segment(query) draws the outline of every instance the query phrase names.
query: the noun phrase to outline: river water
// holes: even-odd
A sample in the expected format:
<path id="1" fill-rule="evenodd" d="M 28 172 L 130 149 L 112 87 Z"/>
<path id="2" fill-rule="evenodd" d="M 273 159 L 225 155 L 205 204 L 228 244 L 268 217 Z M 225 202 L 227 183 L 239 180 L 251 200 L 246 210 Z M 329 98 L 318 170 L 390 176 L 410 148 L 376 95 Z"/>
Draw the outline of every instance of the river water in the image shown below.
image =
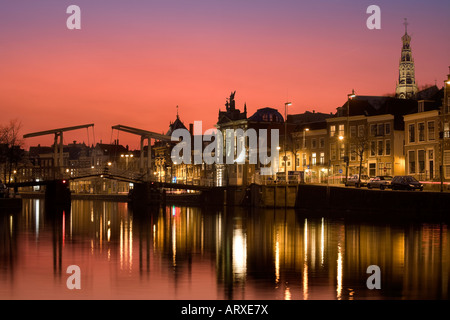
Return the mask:
<path id="1" fill-rule="evenodd" d="M 355 219 L 331 217 L 326 213 L 278 209 L 212 208 L 169 206 L 162 208 L 131 209 L 126 203 L 101 201 L 73 200 L 71 208 L 65 211 L 46 212 L 43 199 L 23 199 L 23 211 L 0 214 L 0 299 L 96 299 L 221 300 L 225 299 L 246 300 L 290 300 L 415 299 L 449 299 L 450 237 L 448 223 L 421 221 L 410 222 L 390 219 Z M 371 265 L 379 266 L 378 278 L 371 277 L 372 284 L 378 279 L 382 289 L 368 289 L 366 280 L 373 275 L 366 270 Z M 68 289 L 68 280 L 73 271 L 68 266 L 79 266 L 77 281 L 81 289 Z"/>

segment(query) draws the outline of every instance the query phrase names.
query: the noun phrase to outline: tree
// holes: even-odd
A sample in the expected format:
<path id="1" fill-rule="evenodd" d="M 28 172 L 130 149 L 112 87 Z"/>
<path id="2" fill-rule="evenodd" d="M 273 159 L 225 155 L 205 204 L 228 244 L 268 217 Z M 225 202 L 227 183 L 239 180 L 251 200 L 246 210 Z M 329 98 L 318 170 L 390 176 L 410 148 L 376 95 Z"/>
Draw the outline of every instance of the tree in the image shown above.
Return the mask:
<path id="1" fill-rule="evenodd" d="M 368 150 L 369 144 L 369 140 L 367 136 L 368 135 L 365 135 L 361 136 L 355 137 L 351 139 L 351 144 L 353 147 L 351 151 L 351 154 L 355 156 L 355 158 L 359 160 L 359 172 L 357 186 L 360 186 L 360 183 L 362 171 L 362 165 L 366 151 Z"/>
<path id="2" fill-rule="evenodd" d="M 5 182 L 10 182 L 13 169 L 13 166 L 17 167 L 18 162 L 22 159 L 23 153 L 21 148 L 23 145 L 23 140 L 20 136 L 21 124 L 17 119 L 13 119 L 5 126 L 0 126 L 0 162 L 3 166 L 3 176 Z"/>

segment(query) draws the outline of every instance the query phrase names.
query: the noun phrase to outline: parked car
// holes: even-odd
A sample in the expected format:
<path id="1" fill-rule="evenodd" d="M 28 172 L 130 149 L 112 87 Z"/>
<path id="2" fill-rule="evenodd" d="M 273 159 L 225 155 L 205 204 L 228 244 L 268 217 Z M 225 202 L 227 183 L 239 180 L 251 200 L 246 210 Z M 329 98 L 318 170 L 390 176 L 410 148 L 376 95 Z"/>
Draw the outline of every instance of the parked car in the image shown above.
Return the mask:
<path id="1" fill-rule="evenodd" d="M 361 179 L 359 179 L 359 175 L 357 174 L 354 175 L 348 178 L 345 184 L 346 187 L 351 186 L 358 186 L 356 187 L 362 186 L 366 186 L 370 179 L 367 175 L 361 175 Z"/>
<path id="2" fill-rule="evenodd" d="M 391 188 L 394 190 L 418 190 L 423 191 L 423 184 L 422 184 L 412 176 L 396 176 L 392 179 L 391 184 Z"/>
<path id="3" fill-rule="evenodd" d="M 393 178 L 392 176 L 378 176 L 371 178 L 369 182 L 367 184 L 367 188 L 371 189 L 372 188 L 378 188 L 382 190 L 386 189 L 391 187 L 391 182 Z"/>

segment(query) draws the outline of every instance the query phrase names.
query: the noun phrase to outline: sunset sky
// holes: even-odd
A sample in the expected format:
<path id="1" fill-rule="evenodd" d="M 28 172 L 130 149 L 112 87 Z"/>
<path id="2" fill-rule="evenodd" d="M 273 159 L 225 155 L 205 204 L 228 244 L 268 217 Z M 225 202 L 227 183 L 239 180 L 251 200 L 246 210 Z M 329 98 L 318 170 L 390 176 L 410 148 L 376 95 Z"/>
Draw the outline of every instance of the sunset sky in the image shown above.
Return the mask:
<path id="1" fill-rule="evenodd" d="M 316 1 L 282 0 L 165 0 L 155 1 L 131 0 L 123 1 L 104 0 L 40 1 L 2 1 L 0 12 L 0 126 L 16 118 L 22 123 L 22 134 L 68 126 L 95 123 L 95 142 L 109 143 L 118 136 L 122 144 L 138 149 L 139 138 L 121 132 L 112 134 L 111 126 L 121 124 L 158 132 L 166 132 L 170 121 L 175 120 L 177 104 L 181 120 L 186 124 L 202 119 L 204 129 L 213 127 L 230 93 L 236 89 L 236 104 L 239 109 L 246 103 L 250 115 L 261 107 L 274 107 L 284 114 L 284 102 L 292 101 L 289 113 L 301 113 L 305 111 L 332 112 L 346 100 L 347 94 L 354 88 L 358 95 L 386 95 L 395 91 L 405 18 L 407 18 L 418 86 L 438 84 L 441 88 L 449 70 L 450 58 L 450 0 L 349 1 L 320 0 Z M 66 28 L 67 8 L 71 3 L 81 7 L 81 30 L 70 30 Z M 381 7 L 381 30 L 368 30 L 366 8 L 373 3 Z M 87 130 L 81 130 L 65 135 L 65 144 L 75 140 L 88 142 Z M 38 144 L 51 145 L 53 136 L 26 139 L 25 147 Z M 89 142 L 94 143 L 91 130 Z"/>

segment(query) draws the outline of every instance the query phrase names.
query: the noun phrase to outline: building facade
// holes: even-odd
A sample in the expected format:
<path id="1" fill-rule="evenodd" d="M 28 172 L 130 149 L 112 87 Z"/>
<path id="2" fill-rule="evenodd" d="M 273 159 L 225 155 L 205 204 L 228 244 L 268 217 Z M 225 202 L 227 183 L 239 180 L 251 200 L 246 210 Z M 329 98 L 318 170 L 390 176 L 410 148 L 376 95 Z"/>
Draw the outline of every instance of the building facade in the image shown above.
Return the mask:
<path id="1" fill-rule="evenodd" d="M 411 175 L 420 181 L 433 181 L 440 178 L 439 168 L 440 163 L 437 158 L 440 152 L 440 147 L 438 131 L 439 125 L 439 110 L 430 110 L 404 116 L 405 124 L 405 152 L 406 174 Z"/>

